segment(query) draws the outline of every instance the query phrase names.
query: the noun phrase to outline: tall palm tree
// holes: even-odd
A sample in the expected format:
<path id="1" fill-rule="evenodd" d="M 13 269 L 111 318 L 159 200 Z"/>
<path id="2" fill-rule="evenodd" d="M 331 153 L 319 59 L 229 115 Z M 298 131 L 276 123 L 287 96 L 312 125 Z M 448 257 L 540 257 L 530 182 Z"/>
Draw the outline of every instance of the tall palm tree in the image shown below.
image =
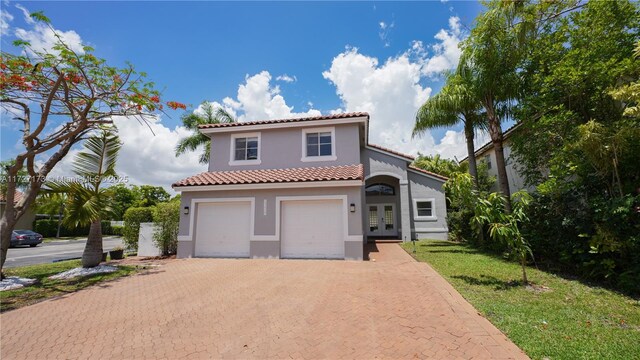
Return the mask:
<path id="1" fill-rule="evenodd" d="M 67 214 L 64 220 L 65 225 L 74 227 L 90 225 L 90 230 L 82 257 L 82 267 L 95 267 L 101 262 L 103 251 L 101 222 L 102 218 L 111 214 L 111 197 L 108 188 L 102 187 L 105 177 L 116 176 L 115 167 L 118 153 L 121 147 L 120 141 L 117 135 L 107 129 L 103 129 L 100 133 L 90 137 L 84 142 L 85 149 L 76 155 L 73 164 L 73 171 L 80 179 L 73 181 L 60 181 L 47 183 L 47 192 L 56 193 L 66 193 L 68 197 L 66 205 Z"/>
<path id="2" fill-rule="evenodd" d="M 447 74 L 445 84 L 439 93 L 428 99 L 420 108 L 416 116 L 416 122 L 414 126 L 413 133 L 414 138 L 430 129 L 442 127 L 450 127 L 462 122 L 464 125 L 464 130 L 467 148 L 469 167 L 469 172 L 474 179 L 476 188 L 479 188 L 478 174 L 476 160 L 474 154 L 474 146 L 475 130 L 484 126 L 483 118 L 479 113 L 480 107 L 480 102 L 473 93 L 468 83 L 468 79 L 464 78 L 461 74 Z"/>
<path id="3" fill-rule="evenodd" d="M 496 167 L 500 191 L 507 201 L 505 208 L 507 212 L 511 212 L 509 181 L 507 176 L 503 142 L 504 140 L 501 125 L 502 120 L 511 116 L 517 100 L 520 82 L 518 68 L 526 43 L 526 35 L 529 28 L 528 22 L 516 23 L 516 15 L 521 5 L 516 2 L 491 3 L 490 9 L 478 17 L 469 37 L 462 44 L 462 53 L 457 71 L 460 76 L 469 80 L 469 89 L 480 102 L 486 115 L 487 127 L 493 146 L 496 158 Z"/>
<path id="4" fill-rule="evenodd" d="M 202 112 L 194 112 L 186 114 L 181 119 L 185 127 L 193 131 L 193 134 L 180 140 L 175 149 L 175 157 L 179 156 L 189 151 L 194 151 L 201 147 L 205 147 L 200 157 L 199 162 L 203 164 L 208 164 L 210 156 L 210 143 L 211 139 L 207 136 L 201 133 L 198 128 L 199 125 L 209 124 L 228 123 L 236 122 L 235 117 L 222 107 L 215 107 L 211 102 L 203 102 L 200 108 Z"/>

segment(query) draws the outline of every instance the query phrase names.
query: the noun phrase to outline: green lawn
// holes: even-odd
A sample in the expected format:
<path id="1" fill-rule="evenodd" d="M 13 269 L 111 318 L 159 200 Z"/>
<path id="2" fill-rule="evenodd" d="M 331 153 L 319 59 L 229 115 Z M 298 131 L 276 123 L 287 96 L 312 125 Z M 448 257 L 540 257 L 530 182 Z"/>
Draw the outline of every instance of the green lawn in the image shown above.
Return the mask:
<path id="1" fill-rule="evenodd" d="M 135 273 L 138 269 L 134 266 L 120 266 L 118 271 L 110 273 L 97 274 L 92 276 L 79 277 L 68 280 L 52 280 L 47 277 L 80 266 L 80 259 L 60 262 L 6 269 L 4 273 L 8 276 L 17 276 L 25 278 L 37 279 L 36 284 L 15 290 L 9 290 L 0 292 L 0 312 L 4 312 L 25 306 L 50 298 L 77 291 L 97 283 L 115 279 Z"/>
<path id="2" fill-rule="evenodd" d="M 566 279 L 531 268 L 527 269 L 529 280 L 535 284 L 550 287 L 546 292 L 535 292 L 517 284 L 521 277 L 521 269 L 518 264 L 505 261 L 497 257 L 485 254 L 469 246 L 450 242 L 427 240 L 416 242 L 417 252 L 414 256 L 420 261 L 427 262 L 444 277 L 478 310 L 533 359 L 640 359 L 640 300 L 630 298 L 608 290 L 586 285 L 578 281 Z M 413 248 L 411 243 L 406 243 L 402 246 L 411 254 Z"/>

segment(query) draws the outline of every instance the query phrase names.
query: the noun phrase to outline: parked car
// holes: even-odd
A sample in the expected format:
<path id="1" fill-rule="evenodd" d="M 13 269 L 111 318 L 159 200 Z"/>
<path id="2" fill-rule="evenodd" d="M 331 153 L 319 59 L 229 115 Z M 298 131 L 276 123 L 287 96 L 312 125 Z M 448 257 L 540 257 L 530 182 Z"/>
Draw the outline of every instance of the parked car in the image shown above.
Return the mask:
<path id="1" fill-rule="evenodd" d="M 43 236 L 40 234 L 30 230 L 14 230 L 11 237 L 10 246 L 23 245 L 28 245 L 35 248 L 38 244 L 42 243 Z"/>

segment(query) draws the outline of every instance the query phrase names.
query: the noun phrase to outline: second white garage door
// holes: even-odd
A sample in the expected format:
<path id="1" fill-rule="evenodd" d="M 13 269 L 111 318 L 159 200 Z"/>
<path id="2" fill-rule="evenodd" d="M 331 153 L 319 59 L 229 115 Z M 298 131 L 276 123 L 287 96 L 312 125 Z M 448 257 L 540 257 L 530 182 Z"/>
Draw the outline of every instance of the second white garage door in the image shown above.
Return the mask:
<path id="1" fill-rule="evenodd" d="M 199 203 L 196 228 L 195 253 L 195 257 L 249 257 L 250 249 L 251 214 L 251 202 L 218 202 L 214 203 Z"/>
<path id="2" fill-rule="evenodd" d="M 342 200 L 297 200 L 293 201 L 282 201 L 281 206 L 281 258 L 344 258 L 344 228 Z"/>

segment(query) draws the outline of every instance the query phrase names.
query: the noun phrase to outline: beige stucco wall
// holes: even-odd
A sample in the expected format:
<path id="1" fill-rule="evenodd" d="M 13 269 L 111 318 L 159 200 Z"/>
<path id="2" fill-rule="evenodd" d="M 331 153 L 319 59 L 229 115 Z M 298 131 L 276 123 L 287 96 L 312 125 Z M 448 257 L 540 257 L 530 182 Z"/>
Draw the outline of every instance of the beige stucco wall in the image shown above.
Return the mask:
<path id="1" fill-rule="evenodd" d="M 512 194 L 520 190 L 525 189 L 530 192 L 535 191 L 535 187 L 525 185 L 525 178 L 520 175 L 517 163 L 512 156 L 512 149 L 509 142 L 505 140 L 504 145 L 504 153 L 506 164 L 507 177 L 508 177 L 510 193 Z M 496 156 L 494 148 L 492 147 L 483 152 L 476 155 L 477 162 L 486 161 L 487 155 L 490 159 L 491 167 L 488 171 L 489 175 L 497 177 Z M 490 191 L 499 191 L 499 187 L 497 179 Z"/>
<path id="2" fill-rule="evenodd" d="M 35 213 L 30 207 L 25 213 L 18 221 L 14 229 L 17 230 L 33 230 L 33 223 L 35 219 Z M 4 213 L 6 204 L 2 203 L 0 206 L 0 218 Z"/>

